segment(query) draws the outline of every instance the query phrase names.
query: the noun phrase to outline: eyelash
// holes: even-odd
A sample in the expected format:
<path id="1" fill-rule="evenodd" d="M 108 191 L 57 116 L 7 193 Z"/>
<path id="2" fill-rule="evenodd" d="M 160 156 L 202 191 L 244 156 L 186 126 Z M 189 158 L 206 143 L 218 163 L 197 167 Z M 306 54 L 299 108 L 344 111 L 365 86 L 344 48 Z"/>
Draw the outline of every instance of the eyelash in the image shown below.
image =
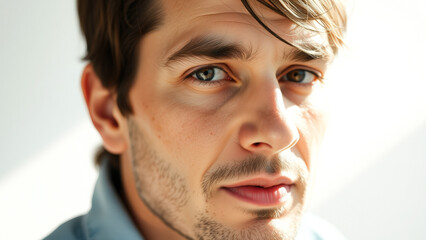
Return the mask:
<path id="1" fill-rule="evenodd" d="M 198 68 L 188 74 L 184 79 L 186 80 L 190 80 L 197 84 L 197 85 L 204 86 L 208 86 L 206 87 L 213 86 L 211 87 L 215 86 L 217 87 L 222 85 L 226 83 L 226 81 L 234 81 L 234 80 L 227 71 L 223 69 L 224 68 L 216 65 L 207 65 Z M 226 76 L 225 78 L 220 80 L 212 81 L 205 80 L 205 81 L 195 78 L 194 75 L 204 69 L 213 69 L 223 71 L 223 72 Z"/>
<path id="2" fill-rule="evenodd" d="M 212 87 L 216 87 L 221 86 L 226 83 L 226 81 L 235 81 L 233 77 L 225 70 L 221 67 L 216 65 L 206 65 L 198 68 L 189 73 L 183 80 L 190 80 L 200 86 Z M 323 82 L 322 74 L 312 70 L 306 69 L 306 67 L 300 66 L 293 66 L 286 69 L 283 75 L 282 73 L 278 79 L 281 82 L 287 82 L 291 84 L 298 84 L 296 85 L 307 87 L 313 83 L 317 81 Z M 223 79 L 211 81 L 209 80 L 201 80 L 193 76 L 195 75 L 204 69 L 214 69 L 214 74 L 218 70 L 222 71 L 227 76 Z M 311 74 L 316 78 L 307 83 L 298 82 L 294 81 L 288 80 L 288 74 L 294 71 L 299 71 L 297 70 L 307 73 Z"/>
<path id="3" fill-rule="evenodd" d="M 292 66 L 284 71 L 284 74 L 281 74 L 279 78 L 278 78 L 280 82 L 284 81 L 293 84 L 297 84 L 303 86 L 307 86 L 312 84 L 317 81 L 322 82 L 323 82 L 323 79 L 322 74 L 317 71 L 311 70 L 306 67 L 300 66 Z M 304 74 L 311 74 L 314 79 L 307 83 L 303 83 L 304 80 L 297 82 L 299 81 L 292 81 L 288 79 L 290 73 L 294 72 L 295 71 L 304 71 Z M 307 77 L 306 75 L 303 77 Z"/>

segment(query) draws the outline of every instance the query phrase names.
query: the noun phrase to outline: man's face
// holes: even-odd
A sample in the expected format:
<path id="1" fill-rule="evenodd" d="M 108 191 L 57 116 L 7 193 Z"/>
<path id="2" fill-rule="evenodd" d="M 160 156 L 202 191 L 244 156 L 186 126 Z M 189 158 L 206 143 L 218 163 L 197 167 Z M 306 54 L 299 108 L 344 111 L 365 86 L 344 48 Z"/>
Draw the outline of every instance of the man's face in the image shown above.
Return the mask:
<path id="1" fill-rule="evenodd" d="M 129 150 L 122 160 L 131 162 L 138 194 L 141 201 L 168 226 L 183 236 L 195 239 L 293 239 L 305 204 L 312 172 L 313 160 L 325 128 L 325 117 L 323 109 L 323 96 L 324 84 L 321 79 L 328 64 L 328 59 L 310 60 L 295 49 L 272 36 L 249 14 L 240 1 L 195 0 L 187 1 L 167 1 L 162 2 L 165 17 L 162 26 L 146 36 L 141 42 L 138 70 L 134 84 L 129 94 L 134 113 L 128 118 Z M 312 36 L 298 28 L 282 17 L 263 9 L 266 22 L 273 25 L 274 31 L 287 40 L 296 41 L 304 39 L 311 43 L 322 44 L 322 37 Z"/>

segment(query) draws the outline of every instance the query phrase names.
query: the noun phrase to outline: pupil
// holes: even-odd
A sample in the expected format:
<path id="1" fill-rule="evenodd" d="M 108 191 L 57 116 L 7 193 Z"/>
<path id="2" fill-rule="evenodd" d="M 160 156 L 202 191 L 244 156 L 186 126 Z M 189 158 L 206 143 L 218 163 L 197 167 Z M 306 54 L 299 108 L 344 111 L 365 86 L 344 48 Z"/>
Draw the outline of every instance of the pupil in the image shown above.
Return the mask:
<path id="1" fill-rule="evenodd" d="M 211 81 L 214 76 L 214 70 L 212 69 L 202 69 L 198 74 L 197 72 L 197 76 L 200 80 L 207 81 Z"/>
<path id="2" fill-rule="evenodd" d="M 305 75 L 304 71 L 298 70 L 294 70 L 296 71 L 291 72 L 290 76 L 291 76 L 292 81 L 297 82 L 299 82 L 303 80 L 305 76 Z"/>

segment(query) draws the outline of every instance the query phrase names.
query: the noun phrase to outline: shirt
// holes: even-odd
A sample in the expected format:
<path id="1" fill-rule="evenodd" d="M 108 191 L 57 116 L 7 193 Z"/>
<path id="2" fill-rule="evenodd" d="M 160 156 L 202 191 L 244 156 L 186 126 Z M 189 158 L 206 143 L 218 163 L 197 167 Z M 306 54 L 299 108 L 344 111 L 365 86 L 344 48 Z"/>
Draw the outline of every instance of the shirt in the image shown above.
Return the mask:
<path id="1" fill-rule="evenodd" d="M 88 213 L 70 220 L 61 225 L 48 236 L 44 240 L 113 240 L 117 239 L 136 240 L 143 240 L 144 238 L 140 234 L 121 200 L 113 181 L 113 175 L 110 168 L 109 160 L 105 159 L 101 166 L 98 179 L 96 183 L 92 201 L 92 207 Z M 322 219 L 311 214 L 306 214 L 303 219 L 297 235 L 296 240 L 344 240 L 345 238 L 331 225 Z"/>

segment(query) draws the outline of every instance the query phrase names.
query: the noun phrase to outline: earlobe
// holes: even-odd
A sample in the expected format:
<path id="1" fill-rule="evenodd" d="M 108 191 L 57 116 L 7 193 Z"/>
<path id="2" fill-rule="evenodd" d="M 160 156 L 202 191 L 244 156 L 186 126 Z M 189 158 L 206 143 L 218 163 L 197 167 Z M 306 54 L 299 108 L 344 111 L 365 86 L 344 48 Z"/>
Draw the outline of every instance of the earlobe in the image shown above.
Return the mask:
<path id="1" fill-rule="evenodd" d="M 81 82 L 81 87 L 90 116 L 95 127 L 102 137 L 104 146 L 109 152 L 116 154 L 120 154 L 127 149 L 127 141 L 125 133 L 125 118 L 121 113 L 118 108 L 114 94 L 108 89 L 103 86 L 101 81 L 95 72 L 92 65 L 88 63 L 83 72 Z"/>

